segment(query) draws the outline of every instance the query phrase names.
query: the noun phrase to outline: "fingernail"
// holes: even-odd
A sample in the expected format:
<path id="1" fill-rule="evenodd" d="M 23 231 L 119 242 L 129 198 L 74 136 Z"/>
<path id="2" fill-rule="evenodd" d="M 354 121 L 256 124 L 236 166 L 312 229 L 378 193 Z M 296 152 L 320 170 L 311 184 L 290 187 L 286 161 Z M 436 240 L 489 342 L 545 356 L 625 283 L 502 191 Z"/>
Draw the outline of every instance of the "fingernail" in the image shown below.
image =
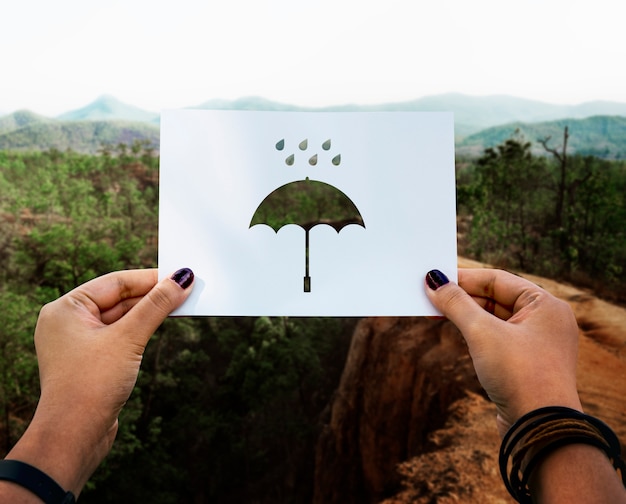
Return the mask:
<path id="1" fill-rule="evenodd" d="M 439 270 L 430 270 L 426 275 L 426 283 L 432 290 L 436 290 L 446 284 L 450 282 L 446 275 Z"/>
<path id="2" fill-rule="evenodd" d="M 182 268 L 175 272 L 170 278 L 175 281 L 181 288 L 185 289 L 190 286 L 194 279 L 194 274 L 192 270 L 188 268 Z"/>

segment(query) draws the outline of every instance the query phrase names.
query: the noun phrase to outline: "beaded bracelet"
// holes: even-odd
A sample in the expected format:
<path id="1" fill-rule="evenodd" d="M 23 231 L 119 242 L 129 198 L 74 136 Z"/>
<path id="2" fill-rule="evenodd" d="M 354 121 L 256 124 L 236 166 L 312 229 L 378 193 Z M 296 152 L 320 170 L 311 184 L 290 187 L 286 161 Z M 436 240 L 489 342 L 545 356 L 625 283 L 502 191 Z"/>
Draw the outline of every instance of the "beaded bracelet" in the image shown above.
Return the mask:
<path id="1" fill-rule="evenodd" d="M 5 480 L 19 485 L 33 493 L 47 504 L 75 504 L 75 497 L 72 492 L 63 490 L 61 486 L 49 476 L 40 470 L 30 465 L 20 461 L 14 460 L 0 460 L 0 480 Z"/>
<path id="2" fill-rule="evenodd" d="M 594 446 L 605 452 L 615 469 L 621 473 L 622 482 L 626 488 L 626 466 L 622 460 L 619 440 L 613 431 L 602 421 L 573 409 L 555 406 L 537 409 L 521 417 L 509 430 L 503 438 L 499 458 L 500 471 L 506 487 L 510 494 L 521 504 L 532 503 L 528 482 L 533 470 L 544 457 L 557 448 L 570 444 L 582 443 Z"/>

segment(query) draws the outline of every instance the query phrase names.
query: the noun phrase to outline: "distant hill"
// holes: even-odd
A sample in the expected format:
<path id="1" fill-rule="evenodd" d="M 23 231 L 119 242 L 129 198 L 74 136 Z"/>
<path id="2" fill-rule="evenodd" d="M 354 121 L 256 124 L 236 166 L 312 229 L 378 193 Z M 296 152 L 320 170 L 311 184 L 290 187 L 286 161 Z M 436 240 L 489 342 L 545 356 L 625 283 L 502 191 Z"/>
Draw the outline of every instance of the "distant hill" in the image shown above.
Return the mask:
<path id="1" fill-rule="evenodd" d="M 27 110 L 20 110 L 8 115 L 0 117 L 0 134 L 12 131 L 23 127 L 41 123 L 49 123 L 55 120 L 39 115 Z"/>
<path id="2" fill-rule="evenodd" d="M 480 155 L 484 148 L 494 146 L 510 137 L 518 129 L 531 143 L 552 134 L 554 145 L 560 141 L 565 123 L 570 126 L 570 151 L 610 158 L 626 158 L 626 132 L 623 125 L 626 120 L 626 103 L 595 101 L 572 106 L 551 104 L 502 95 L 480 97 L 450 93 L 425 97 L 410 101 L 372 105 L 349 104 L 318 108 L 296 106 L 252 96 L 233 100 L 211 100 L 189 108 L 200 109 L 288 111 L 452 111 L 455 117 L 455 134 L 458 154 Z M 130 139 L 147 138 L 157 147 L 159 142 L 159 115 L 121 102 L 112 96 L 104 95 L 85 107 L 65 113 L 53 119 L 41 116 L 26 110 L 0 117 L 0 149 L 43 149 L 53 147 L 60 149 L 70 148 L 83 152 L 95 152 L 102 143 L 116 143 Z M 535 145 L 536 152 L 544 152 L 539 146 Z"/>
<path id="3" fill-rule="evenodd" d="M 610 159 L 626 159 L 626 117 L 597 116 L 585 119 L 566 119 L 536 123 L 515 122 L 500 126 L 489 128 L 463 138 L 456 138 L 456 155 L 461 156 L 480 156 L 485 148 L 496 146 L 516 134 L 533 144 L 532 151 L 537 154 L 546 154 L 537 140 L 552 136 L 549 145 L 555 147 L 562 145 L 563 130 L 566 124 L 569 128 L 570 138 L 568 144 L 568 152 L 595 156 Z M 135 140 L 149 140 L 158 151 L 159 145 L 159 126 L 147 123 L 116 121 L 60 121 L 24 115 L 12 116 L 0 117 L 0 150 L 43 150 L 51 148 L 62 150 L 71 149 L 78 152 L 95 153 L 104 144 L 131 143 Z M 17 124 L 23 118 L 26 125 L 6 132 L 7 124 Z"/>
<path id="4" fill-rule="evenodd" d="M 278 102 L 255 96 L 244 97 L 234 100 L 211 100 L 187 108 L 202 109 L 289 111 L 449 111 L 454 112 L 457 136 L 465 136 L 487 128 L 517 122 L 532 123 L 558 120 L 565 118 L 580 119 L 595 116 L 626 116 L 626 103 L 595 101 L 574 105 L 558 105 L 504 95 L 473 96 L 456 93 L 438 94 L 409 101 L 364 105 L 355 103 L 325 107 L 305 107 Z M 141 109 L 122 102 L 110 95 L 104 95 L 84 107 L 61 114 L 55 118 L 63 121 L 106 120 L 120 120 L 158 124 L 160 114 Z M 0 116 L 0 121 L 8 116 Z"/>
<path id="5" fill-rule="evenodd" d="M 515 122 L 500 126 L 489 128 L 456 141 L 456 156 L 480 156 L 486 147 L 494 147 L 516 134 L 533 144 L 532 151 L 537 154 L 546 154 L 537 140 L 552 136 L 549 145 L 556 148 L 562 145 L 563 132 L 565 125 L 569 127 L 570 138 L 568 144 L 568 152 L 610 159 L 626 159 L 626 117 L 598 116 L 584 119 L 566 119 L 536 123 Z M 36 121 L 17 129 L 0 134 L 0 149 L 20 150 L 71 149 L 78 152 L 95 153 L 104 144 L 131 143 L 135 140 L 147 139 L 158 151 L 160 130 L 157 125 L 138 122 L 108 121 L 67 121 L 46 120 Z M 3 122 L 6 118 L 0 118 L 0 128 Z"/>
<path id="6" fill-rule="evenodd" d="M 310 111 L 318 109 L 304 107 L 277 102 L 272 101 L 261 97 L 253 96 L 239 98 L 235 100 L 213 99 L 202 103 L 196 106 L 188 107 L 195 109 L 228 110 L 274 111 Z"/>
<path id="7" fill-rule="evenodd" d="M 109 95 L 103 95 L 93 102 L 82 108 L 64 113 L 57 117 L 57 119 L 67 121 L 91 121 L 114 120 L 121 120 L 137 122 L 143 122 L 158 123 L 159 119 L 159 114 L 146 111 L 136 107 L 124 103 Z"/>
<path id="8" fill-rule="evenodd" d="M 132 144 L 136 140 L 149 140 L 154 147 L 158 149 L 159 145 L 159 126 L 144 123 L 116 121 L 56 121 L 44 123 L 35 123 L 0 135 L 0 150 L 43 150 L 54 148 L 61 150 L 71 149 L 77 152 L 90 153 L 96 153 L 104 143 L 116 145 L 120 143 Z"/>
<path id="9" fill-rule="evenodd" d="M 584 155 L 591 155 L 608 159 L 626 159 L 626 117 L 610 116 L 596 116 L 584 119 L 562 119 L 554 121 L 535 123 L 528 123 L 516 122 L 486 129 L 457 142 L 456 151 L 457 155 L 480 155 L 485 148 L 492 147 L 502 143 L 517 132 L 527 141 L 531 142 L 533 152 L 539 154 L 545 154 L 543 147 L 538 143 L 539 139 L 551 138 L 548 145 L 557 148 L 563 144 L 563 136 L 565 125 L 569 128 L 568 152 Z"/>
<path id="10" fill-rule="evenodd" d="M 549 121 L 567 118 L 577 119 L 600 115 L 611 115 L 626 116 L 626 103 L 599 101 L 589 102 L 577 105 L 557 105 L 503 95 L 481 96 L 470 96 L 457 93 L 449 93 L 440 95 L 429 96 L 410 101 L 370 105 L 349 104 L 318 108 L 293 106 L 268 100 L 258 97 L 247 97 L 236 100 L 212 100 L 191 108 L 207 109 L 313 111 L 453 111 L 455 118 L 455 130 L 457 139 L 467 136 L 489 127 L 507 124 L 518 121 L 527 123 Z"/>
<path id="11" fill-rule="evenodd" d="M 278 111 L 304 111 L 327 112 L 361 112 L 392 111 L 448 111 L 452 109 L 448 108 L 432 108 L 424 107 L 420 100 L 404 102 L 370 105 L 349 104 L 323 107 L 305 107 L 276 102 L 261 97 L 252 96 L 240 98 L 235 100 L 220 100 L 222 99 L 211 100 L 190 108 L 199 109 L 222 110 Z M 455 132 L 457 137 L 463 137 L 481 129 L 477 126 L 469 124 L 462 124 L 455 122 Z"/>
<path id="12" fill-rule="evenodd" d="M 566 118 L 578 119 L 598 115 L 617 115 L 626 116 L 626 103 L 606 102 L 601 101 L 589 102 L 578 105 L 558 105 L 503 95 L 482 96 L 469 96 L 455 93 L 445 94 L 421 98 L 410 103 L 415 110 L 431 111 L 440 110 L 452 110 L 455 115 L 455 122 L 462 124 L 467 124 L 481 129 L 504 124 L 516 121 L 529 123 L 549 121 Z"/>

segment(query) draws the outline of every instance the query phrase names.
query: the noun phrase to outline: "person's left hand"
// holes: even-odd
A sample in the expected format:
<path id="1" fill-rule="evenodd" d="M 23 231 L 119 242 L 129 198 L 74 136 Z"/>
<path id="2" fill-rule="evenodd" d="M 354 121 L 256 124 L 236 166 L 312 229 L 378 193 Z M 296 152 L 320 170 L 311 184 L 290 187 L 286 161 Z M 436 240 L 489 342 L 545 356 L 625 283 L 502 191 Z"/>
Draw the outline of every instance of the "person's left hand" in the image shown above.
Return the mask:
<path id="1" fill-rule="evenodd" d="M 188 297 L 193 277 L 191 270 L 184 269 L 157 283 L 157 270 L 137 270 L 116 272 L 97 278 L 78 287 L 42 309 L 35 329 L 35 344 L 40 370 L 41 396 L 34 418 L 26 434 L 7 457 L 31 463 L 58 481 L 61 485 L 77 494 L 100 462 L 110 450 L 117 431 L 118 415 L 134 388 L 145 347 L 152 334 L 168 315 Z"/>

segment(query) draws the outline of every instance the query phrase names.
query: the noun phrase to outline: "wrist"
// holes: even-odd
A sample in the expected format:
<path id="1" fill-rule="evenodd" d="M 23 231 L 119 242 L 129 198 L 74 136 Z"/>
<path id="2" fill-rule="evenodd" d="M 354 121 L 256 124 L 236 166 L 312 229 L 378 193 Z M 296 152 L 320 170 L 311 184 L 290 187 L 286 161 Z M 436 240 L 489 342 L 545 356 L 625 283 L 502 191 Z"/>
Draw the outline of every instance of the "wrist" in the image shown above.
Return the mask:
<path id="1" fill-rule="evenodd" d="M 93 428 L 98 422 L 85 411 L 67 411 L 60 415 L 38 406 L 35 416 L 24 434 L 7 455 L 6 459 L 17 460 L 31 465 L 44 472 L 54 480 L 64 489 L 78 495 L 99 464 L 110 450 L 115 435 L 117 424 L 108 429 Z"/>
<path id="2" fill-rule="evenodd" d="M 553 406 L 542 408 L 529 412 L 517 421 L 504 436 L 501 447 L 499 460 L 501 474 L 509 492 L 519 502 L 531 502 L 531 493 L 535 494 L 542 481 L 554 481 L 553 477 L 546 478 L 546 473 L 554 477 L 554 472 L 566 474 L 573 460 L 563 457 L 563 453 L 573 453 L 580 457 L 580 453 L 594 453 L 591 468 L 604 466 L 601 472 L 607 481 L 612 481 L 611 495 L 617 495 L 616 491 L 624 490 L 618 483 L 617 473 L 621 474 L 622 482 L 626 485 L 626 466 L 622 460 L 620 442 L 614 432 L 601 420 L 567 407 Z M 554 460 L 565 462 L 563 467 L 555 464 Z M 599 456 L 603 457 L 601 464 L 597 462 Z M 529 486 L 535 487 L 532 493 Z"/>
<path id="3" fill-rule="evenodd" d="M 12 483 L 14 485 L 0 487 L 0 497 L 4 501 L 10 500 L 14 503 L 27 503 L 41 500 L 46 503 L 55 504 L 75 504 L 75 495 L 70 491 L 64 490 L 57 482 L 44 472 L 29 464 L 15 460 L 5 459 L 0 461 L 0 481 Z"/>
<path id="4" fill-rule="evenodd" d="M 563 390 L 558 390 L 553 394 L 545 394 L 529 397 L 524 400 L 510 401 L 513 404 L 517 404 L 518 407 L 498 408 L 497 428 L 502 439 L 515 423 L 528 414 L 546 407 L 551 407 L 556 406 L 568 408 L 583 413 L 583 408 L 577 390 L 573 389 L 569 394 L 563 392 Z"/>

